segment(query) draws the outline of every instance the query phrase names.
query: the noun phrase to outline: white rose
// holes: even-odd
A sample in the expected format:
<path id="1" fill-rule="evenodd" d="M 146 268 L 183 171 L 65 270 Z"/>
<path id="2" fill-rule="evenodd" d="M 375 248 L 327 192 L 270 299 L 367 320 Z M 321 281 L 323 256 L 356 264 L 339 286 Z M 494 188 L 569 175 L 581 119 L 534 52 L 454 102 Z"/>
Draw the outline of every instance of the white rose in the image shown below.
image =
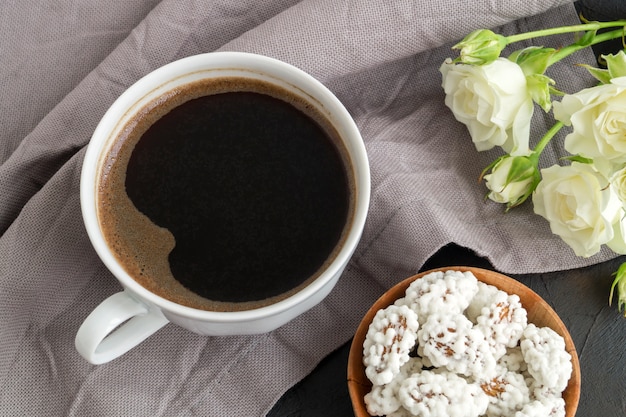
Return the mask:
<path id="1" fill-rule="evenodd" d="M 624 211 L 626 208 L 626 168 L 623 168 L 613 174 L 610 179 L 611 186 L 615 194 L 618 198 L 622 206 L 622 210 L 618 215 L 618 220 L 614 226 L 614 238 L 606 244 L 615 252 L 621 254 L 626 254 L 626 212 Z"/>
<path id="2" fill-rule="evenodd" d="M 588 257 L 598 252 L 602 245 L 612 240 L 614 236 L 613 226 L 618 219 L 621 205 L 612 188 L 607 186 L 609 181 L 590 165 L 574 162 L 569 166 L 561 166 L 555 165 L 541 171 L 543 177 L 533 195 L 534 211 L 549 221 L 552 232 L 562 238 L 574 251 L 577 256 Z"/>
<path id="3" fill-rule="evenodd" d="M 606 244 L 610 249 L 615 252 L 622 255 L 626 254 L 626 214 L 622 209 L 615 224 L 613 229 L 614 233 L 614 237 Z"/>
<path id="4" fill-rule="evenodd" d="M 509 172 L 504 168 L 498 171 L 494 170 L 491 174 L 485 175 L 486 185 L 489 190 L 488 198 L 497 203 L 511 203 L 516 201 L 523 197 L 532 183 L 532 177 L 521 181 L 507 183 L 507 179 L 506 174 Z"/>
<path id="5" fill-rule="evenodd" d="M 577 93 L 564 96 L 561 102 L 555 102 L 553 106 L 555 119 L 573 127 L 573 131 L 566 136 L 564 143 L 565 148 L 568 152 L 590 158 L 599 163 L 603 160 L 613 164 L 626 163 L 626 77 L 613 78 L 610 84 L 600 85 L 592 88 L 584 89 Z"/>
<path id="6" fill-rule="evenodd" d="M 490 191 L 487 198 L 499 203 L 506 203 L 508 208 L 513 207 L 525 201 L 535 187 L 539 175 L 535 163 L 530 158 L 523 156 L 512 157 L 508 156 L 499 160 L 493 167 L 490 174 L 485 175 L 486 186 Z"/>
<path id="7" fill-rule="evenodd" d="M 626 206 L 626 166 L 612 174 L 610 180 L 611 186 L 625 208 Z"/>
<path id="8" fill-rule="evenodd" d="M 448 58 L 440 68 L 443 78 L 442 85 L 446 94 L 445 103 L 452 111 L 457 120 L 466 125 L 478 152 L 500 146 L 511 155 L 526 155 L 530 154 L 529 145 L 530 123 L 533 112 L 533 101 L 527 89 L 526 77 L 519 65 L 503 57 L 485 65 L 454 64 Z"/>

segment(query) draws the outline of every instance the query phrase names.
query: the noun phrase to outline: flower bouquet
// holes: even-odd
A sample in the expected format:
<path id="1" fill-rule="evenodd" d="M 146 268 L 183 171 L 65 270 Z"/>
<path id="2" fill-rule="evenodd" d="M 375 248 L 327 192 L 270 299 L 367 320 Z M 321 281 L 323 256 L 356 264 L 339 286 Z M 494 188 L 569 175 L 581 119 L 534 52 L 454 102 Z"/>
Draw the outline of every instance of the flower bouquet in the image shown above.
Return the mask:
<path id="1" fill-rule="evenodd" d="M 626 254 L 626 55 L 623 50 L 610 55 L 601 55 L 605 68 L 582 65 L 597 81 L 596 85 L 573 93 L 560 92 L 548 73 L 551 65 L 580 50 L 611 39 L 624 38 L 626 31 L 626 20 L 606 22 L 590 22 L 504 36 L 485 29 L 475 30 L 452 48 L 460 52 L 456 59 L 448 58 L 440 67 L 446 104 L 459 122 L 465 124 L 477 150 L 485 151 L 499 146 L 504 153 L 484 169 L 480 177 L 488 189 L 487 199 L 506 205 L 507 211 L 531 198 L 534 212 L 548 221 L 551 231 L 569 245 L 577 256 L 588 257 L 598 253 L 604 244 L 618 254 Z M 539 169 L 539 159 L 545 147 L 561 129 L 568 129 L 563 146 L 569 154 L 557 164 L 543 169 Z M 512 45 L 520 41 L 565 33 L 577 34 L 572 43 L 559 49 L 535 46 L 513 50 Z M 553 113 L 554 123 L 531 149 L 530 124 L 535 110 Z M 609 305 L 617 288 L 618 310 L 626 313 L 626 262 L 618 268 L 609 296 Z M 505 48 L 513 51 L 504 57 Z"/>

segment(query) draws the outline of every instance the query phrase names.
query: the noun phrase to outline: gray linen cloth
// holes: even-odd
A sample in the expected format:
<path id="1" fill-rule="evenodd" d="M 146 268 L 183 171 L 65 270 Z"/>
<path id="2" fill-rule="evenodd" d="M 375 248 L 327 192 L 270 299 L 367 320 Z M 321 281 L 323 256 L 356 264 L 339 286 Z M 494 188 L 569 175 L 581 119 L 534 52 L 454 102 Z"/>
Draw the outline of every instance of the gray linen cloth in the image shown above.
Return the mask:
<path id="1" fill-rule="evenodd" d="M 610 259 L 614 254 L 604 251 L 589 259 L 577 258 L 532 211 L 530 203 L 505 215 L 501 206 L 483 201 L 485 187 L 476 181 L 481 170 L 500 154 L 476 152 L 464 127 L 457 123 L 444 105 L 439 66 L 452 53 L 450 46 L 476 27 L 489 27 L 508 33 L 578 22 L 572 3 L 566 0 L 474 0 L 372 1 L 314 0 L 218 1 L 161 0 L 111 1 L 1 1 L 0 6 L 0 385 L 0 415 L 41 416 L 245 416 L 264 415 L 287 389 L 306 375 L 323 357 L 350 338 L 368 306 L 390 285 L 416 272 L 428 257 L 449 241 L 471 248 L 505 272 L 524 273 L 571 269 Z M 97 123 L 110 104 L 134 81 L 157 67 L 184 56 L 217 50 L 249 51 L 281 59 L 307 71 L 333 90 L 353 115 L 364 137 L 372 169 L 373 192 L 369 216 L 360 246 L 336 288 L 322 304 L 276 331 L 258 336 L 202 337 L 173 325 L 166 326 L 134 350 L 107 365 L 91 366 L 75 353 L 73 340 L 80 323 L 97 304 L 122 288 L 94 254 L 82 223 L 79 204 L 79 177 L 84 150 Z M 565 91 L 574 91 L 593 82 L 573 62 L 594 62 L 590 51 L 556 65 L 550 72 Z M 551 165 L 563 151 L 557 143 L 548 149 L 542 163 Z M 535 141 L 550 122 L 539 116 L 532 122 Z M 571 38 L 546 39 L 546 45 L 559 46 Z"/>

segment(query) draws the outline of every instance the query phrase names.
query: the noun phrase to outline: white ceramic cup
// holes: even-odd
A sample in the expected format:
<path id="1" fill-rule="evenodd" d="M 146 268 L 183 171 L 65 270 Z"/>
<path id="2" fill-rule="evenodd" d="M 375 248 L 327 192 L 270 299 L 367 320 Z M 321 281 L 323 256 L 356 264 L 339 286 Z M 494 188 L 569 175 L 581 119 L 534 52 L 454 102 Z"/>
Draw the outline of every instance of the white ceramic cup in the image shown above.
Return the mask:
<path id="1" fill-rule="evenodd" d="M 278 328 L 314 306 L 325 298 L 335 285 L 353 253 L 361 236 L 369 204 L 370 190 L 369 166 L 364 144 L 352 117 L 336 97 L 322 83 L 295 67 L 274 59 L 249 53 L 219 52 L 193 56 L 176 61 L 151 72 L 133 85 L 118 98 L 106 113 L 97 127 L 87 149 L 81 176 L 81 203 L 84 222 L 90 239 L 100 258 L 122 285 L 123 290 L 104 300 L 85 320 L 77 332 L 75 343 L 77 351 L 91 363 L 100 364 L 115 359 L 140 343 L 166 324 L 171 322 L 198 334 L 220 336 L 264 333 Z M 226 312 L 200 310 L 172 302 L 149 291 L 134 280 L 118 262 L 104 240 L 96 215 L 96 183 L 102 157 L 120 130 L 133 115 L 146 104 L 174 88 L 201 79 L 225 76 L 239 76 L 260 79 L 276 84 L 304 98 L 325 115 L 337 130 L 347 149 L 354 169 L 356 194 L 354 215 L 345 241 L 337 256 L 318 278 L 298 292 L 273 304 L 250 310 Z"/>

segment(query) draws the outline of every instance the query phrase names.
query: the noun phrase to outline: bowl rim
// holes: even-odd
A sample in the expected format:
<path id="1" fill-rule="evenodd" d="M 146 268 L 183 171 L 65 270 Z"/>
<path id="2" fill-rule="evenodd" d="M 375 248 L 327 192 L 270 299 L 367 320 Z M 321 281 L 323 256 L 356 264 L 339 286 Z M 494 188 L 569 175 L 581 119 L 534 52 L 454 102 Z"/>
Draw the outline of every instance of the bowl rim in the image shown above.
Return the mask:
<path id="1" fill-rule="evenodd" d="M 399 282 L 383 293 L 362 318 L 351 344 L 348 357 L 347 380 L 349 394 L 352 404 L 355 417 L 370 417 L 365 407 L 364 398 L 365 394 L 370 391 L 372 385 L 365 373 L 365 368 L 362 362 L 363 352 L 363 343 L 369 326 L 377 311 L 388 306 L 394 301 L 403 296 L 408 286 L 414 281 L 434 272 L 454 270 L 464 272 L 472 272 L 478 280 L 500 288 L 498 284 L 503 282 L 515 289 L 508 294 L 518 294 L 525 310 L 538 305 L 555 324 L 550 327 L 564 338 L 567 352 L 571 355 L 572 369 L 572 374 L 563 395 L 565 401 L 566 417 L 575 417 L 580 397 L 581 379 L 580 364 L 573 340 L 567 328 L 553 308 L 541 297 L 531 289 L 517 280 L 495 271 L 476 267 L 460 266 L 446 266 L 427 270 L 414 275 Z"/>

